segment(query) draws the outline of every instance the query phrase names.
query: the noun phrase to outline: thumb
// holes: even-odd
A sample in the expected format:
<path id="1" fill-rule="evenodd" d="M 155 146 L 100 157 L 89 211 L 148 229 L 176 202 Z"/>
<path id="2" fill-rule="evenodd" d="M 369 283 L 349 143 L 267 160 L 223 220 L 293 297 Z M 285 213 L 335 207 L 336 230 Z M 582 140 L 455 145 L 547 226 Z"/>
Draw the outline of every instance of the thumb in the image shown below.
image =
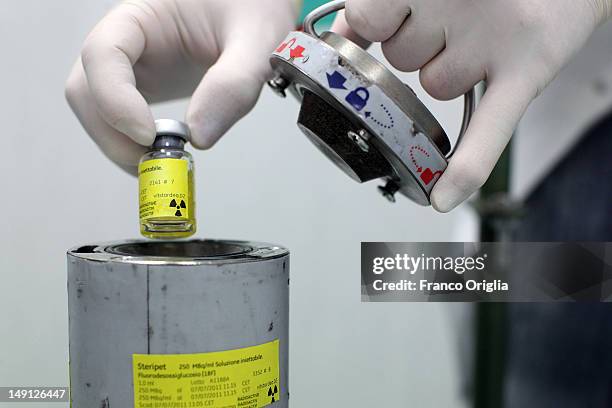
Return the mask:
<path id="1" fill-rule="evenodd" d="M 192 132 L 192 143 L 196 148 L 207 149 L 213 146 L 223 134 L 227 132 L 235 123 L 249 112 L 255 104 L 261 91 L 263 83 L 271 76 L 271 69 L 268 60 L 271 51 L 251 38 L 237 38 L 227 44 L 218 60 L 208 71 L 194 92 L 187 111 L 187 121 Z"/>
<path id="2" fill-rule="evenodd" d="M 492 81 L 475 112 L 466 133 L 457 148 L 446 170 L 434 187 L 431 198 L 433 207 L 440 212 L 448 212 L 467 199 L 485 183 L 504 150 L 527 107 L 535 97 L 537 93 L 537 87 L 533 86 L 523 78 L 505 78 L 498 81 Z"/>

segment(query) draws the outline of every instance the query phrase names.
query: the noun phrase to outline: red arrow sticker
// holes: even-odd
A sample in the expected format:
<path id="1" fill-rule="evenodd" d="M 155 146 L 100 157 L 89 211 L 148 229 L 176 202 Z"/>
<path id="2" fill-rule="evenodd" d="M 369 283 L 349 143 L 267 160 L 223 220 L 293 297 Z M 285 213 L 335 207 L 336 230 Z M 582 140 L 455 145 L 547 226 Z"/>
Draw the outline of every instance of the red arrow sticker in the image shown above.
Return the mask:
<path id="1" fill-rule="evenodd" d="M 296 38 L 293 38 L 288 41 L 289 42 L 284 42 L 280 44 L 280 46 L 274 51 L 281 54 L 289 45 L 289 47 L 293 46 L 296 42 Z"/>
<path id="2" fill-rule="evenodd" d="M 300 58 L 304 56 L 303 53 L 305 50 L 305 48 L 300 45 L 299 45 L 294 48 L 290 50 L 290 57 L 291 59 Z"/>

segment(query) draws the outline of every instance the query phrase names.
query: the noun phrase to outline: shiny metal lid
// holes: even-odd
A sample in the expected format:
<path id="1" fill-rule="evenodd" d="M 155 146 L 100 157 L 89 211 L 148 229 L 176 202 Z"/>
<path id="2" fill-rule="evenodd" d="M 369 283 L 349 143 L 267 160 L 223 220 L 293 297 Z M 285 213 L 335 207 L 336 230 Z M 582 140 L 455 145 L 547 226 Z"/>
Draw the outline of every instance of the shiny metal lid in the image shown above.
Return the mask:
<path id="1" fill-rule="evenodd" d="M 188 143 L 191 139 L 191 133 L 189 128 L 187 124 L 183 122 L 177 120 L 169 119 L 159 119 L 155 121 L 155 123 L 157 136 L 176 136 L 181 138 Z"/>
<path id="2" fill-rule="evenodd" d="M 320 35 L 315 31 L 315 24 L 321 18 L 344 8 L 347 0 L 331 0 L 309 14 L 304 20 L 304 31 L 291 31 L 269 58 L 276 77 L 268 84 L 283 97 L 289 90 L 301 103 L 298 126 L 319 150 L 350 177 L 361 183 L 376 179 L 386 182 L 379 190 L 385 198 L 394 202 L 397 191 L 421 205 L 429 205 L 432 190 L 448 166 L 448 161 L 453 152 L 449 139 L 437 120 L 411 89 L 383 64 L 358 45 L 338 34 L 327 32 Z M 473 88 L 465 94 L 463 121 L 457 144 L 467 128 L 475 106 L 475 94 Z"/>

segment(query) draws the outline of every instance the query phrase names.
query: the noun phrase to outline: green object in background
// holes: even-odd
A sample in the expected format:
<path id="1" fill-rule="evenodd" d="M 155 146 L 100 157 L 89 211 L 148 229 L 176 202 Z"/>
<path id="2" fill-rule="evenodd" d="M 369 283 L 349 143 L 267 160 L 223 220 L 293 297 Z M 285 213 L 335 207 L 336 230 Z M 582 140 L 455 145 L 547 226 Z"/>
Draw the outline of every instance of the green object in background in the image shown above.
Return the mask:
<path id="1" fill-rule="evenodd" d="M 498 408 L 503 407 L 504 393 L 504 376 L 506 368 L 506 339 L 508 335 L 507 308 L 504 303 L 479 303 L 476 307 L 476 352 L 475 371 L 474 408 Z M 509 143 L 486 183 L 480 191 L 480 202 L 486 202 L 500 195 L 507 195 L 510 189 L 511 165 L 511 143 Z M 481 242 L 502 242 L 507 239 L 507 231 L 503 231 L 511 220 L 507 214 L 487 211 L 484 214 L 481 210 Z"/>
<path id="2" fill-rule="evenodd" d="M 328 3 L 328 0 L 304 0 L 304 4 L 302 10 L 299 20 L 298 19 L 300 26 L 304 19 L 311 11 L 324 4 Z M 325 17 L 318 22 L 315 26 L 320 30 L 325 30 L 330 28 L 335 18 L 336 12 L 330 15 Z"/>

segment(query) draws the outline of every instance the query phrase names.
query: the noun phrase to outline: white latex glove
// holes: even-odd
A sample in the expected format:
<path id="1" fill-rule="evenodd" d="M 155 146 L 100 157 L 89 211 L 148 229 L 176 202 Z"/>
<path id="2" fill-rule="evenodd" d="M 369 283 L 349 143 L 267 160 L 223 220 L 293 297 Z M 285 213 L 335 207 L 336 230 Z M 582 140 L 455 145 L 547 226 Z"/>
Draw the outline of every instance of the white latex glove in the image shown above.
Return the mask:
<path id="1" fill-rule="evenodd" d="M 612 7 L 612 0 L 387 0 L 382 8 L 380 0 L 346 0 L 346 22 L 339 18 L 333 29 L 353 39 L 357 35 L 368 41 L 381 42 L 385 56 L 393 66 L 404 71 L 420 71 L 420 80 L 424 89 L 435 98 L 446 100 L 458 97 L 482 80 L 487 80 L 487 90 L 477 109 L 467 132 L 445 172 L 432 191 L 432 204 L 438 211 L 447 212 L 465 200 L 485 183 L 530 102 L 542 91 L 584 43 L 599 24 L 609 18 Z"/>
<path id="2" fill-rule="evenodd" d="M 73 68 L 66 86 L 66 95 L 70 105 L 85 129 L 109 158 L 124 168 L 132 170 L 155 137 L 154 120 L 148 104 L 192 95 L 186 116 L 193 135 L 193 145 L 198 148 L 209 148 L 238 120 L 250 111 L 259 96 L 262 86 L 271 74 L 269 55 L 296 23 L 299 2 L 291 0 L 132 0 L 122 2 L 100 21 L 86 39 L 81 56 Z"/>

